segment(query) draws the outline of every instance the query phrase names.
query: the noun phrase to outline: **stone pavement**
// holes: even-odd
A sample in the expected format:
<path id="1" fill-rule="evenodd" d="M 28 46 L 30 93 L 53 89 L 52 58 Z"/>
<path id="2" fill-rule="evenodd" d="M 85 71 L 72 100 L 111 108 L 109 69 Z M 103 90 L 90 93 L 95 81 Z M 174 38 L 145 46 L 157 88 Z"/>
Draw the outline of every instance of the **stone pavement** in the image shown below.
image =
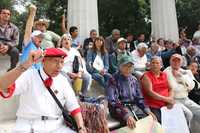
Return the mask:
<path id="1" fill-rule="evenodd" d="M 16 110 L 18 106 L 18 98 L 16 97 L 14 97 L 8 100 L 5 100 L 1 98 L 0 99 L 0 133 L 11 133 L 12 126 L 13 128 L 15 124 L 14 120 L 16 117 L 15 112 L 16 114 Z M 6 72 L 10 65 L 10 57 L 8 56 L 4 56 L 0 55 L 0 75 L 2 75 Z"/>

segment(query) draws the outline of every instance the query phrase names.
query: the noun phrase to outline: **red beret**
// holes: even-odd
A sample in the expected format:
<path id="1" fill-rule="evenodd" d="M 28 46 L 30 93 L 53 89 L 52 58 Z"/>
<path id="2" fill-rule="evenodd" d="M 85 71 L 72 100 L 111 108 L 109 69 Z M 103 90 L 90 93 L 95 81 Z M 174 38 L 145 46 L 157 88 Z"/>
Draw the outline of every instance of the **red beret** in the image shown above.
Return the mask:
<path id="1" fill-rule="evenodd" d="M 44 57 L 60 57 L 64 58 L 68 55 L 62 50 L 57 48 L 48 48 L 45 50 L 45 54 Z"/>

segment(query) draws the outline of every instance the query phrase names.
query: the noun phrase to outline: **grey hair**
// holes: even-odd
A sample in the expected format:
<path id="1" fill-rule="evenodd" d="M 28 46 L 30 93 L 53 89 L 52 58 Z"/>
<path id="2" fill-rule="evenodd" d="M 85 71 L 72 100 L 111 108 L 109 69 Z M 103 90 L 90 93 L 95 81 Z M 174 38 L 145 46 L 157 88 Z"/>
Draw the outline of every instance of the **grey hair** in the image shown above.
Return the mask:
<path id="1" fill-rule="evenodd" d="M 97 32 L 97 30 L 93 29 L 91 31 L 90 29 L 90 34 L 94 32 Z"/>
<path id="2" fill-rule="evenodd" d="M 153 56 L 150 61 L 151 62 L 155 59 L 159 60 L 161 64 L 163 63 L 161 57 L 157 56 Z"/>
<path id="3" fill-rule="evenodd" d="M 113 34 L 116 32 L 120 33 L 120 30 L 118 29 L 113 29 L 112 31 L 112 35 Z"/>

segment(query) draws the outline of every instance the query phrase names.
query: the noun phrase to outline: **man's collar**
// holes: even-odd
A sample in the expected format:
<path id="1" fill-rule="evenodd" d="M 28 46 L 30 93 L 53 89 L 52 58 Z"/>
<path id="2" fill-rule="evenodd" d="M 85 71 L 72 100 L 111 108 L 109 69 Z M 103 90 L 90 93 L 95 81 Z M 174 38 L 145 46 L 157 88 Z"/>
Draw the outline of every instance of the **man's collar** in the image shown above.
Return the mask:
<path id="1" fill-rule="evenodd" d="M 11 27 L 12 24 L 9 22 L 8 23 L 4 25 L 0 24 L 0 27 L 4 27 L 3 28 L 7 27 Z"/>

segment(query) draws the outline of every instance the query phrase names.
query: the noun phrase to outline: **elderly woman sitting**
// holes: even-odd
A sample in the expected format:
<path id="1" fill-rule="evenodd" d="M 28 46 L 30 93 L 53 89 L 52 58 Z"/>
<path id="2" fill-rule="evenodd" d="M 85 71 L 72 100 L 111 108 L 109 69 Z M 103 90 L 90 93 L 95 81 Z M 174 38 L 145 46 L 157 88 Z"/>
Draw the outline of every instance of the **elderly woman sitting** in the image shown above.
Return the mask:
<path id="1" fill-rule="evenodd" d="M 132 57 L 127 55 L 123 55 L 119 60 L 119 71 L 112 76 L 109 80 L 107 90 L 106 88 L 106 93 L 108 101 L 108 105 L 110 112 L 111 116 L 115 118 L 124 124 L 131 128 L 135 127 L 135 124 L 136 120 L 135 120 L 133 111 L 136 110 L 132 107 L 134 106 L 139 109 L 139 108 L 146 114 L 151 114 L 155 119 L 155 116 L 151 113 L 149 108 L 145 105 L 141 94 L 139 83 L 135 77 L 131 75 L 133 68 L 133 61 Z M 125 103 L 130 103 L 133 105 L 127 106 L 125 105 Z"/>

